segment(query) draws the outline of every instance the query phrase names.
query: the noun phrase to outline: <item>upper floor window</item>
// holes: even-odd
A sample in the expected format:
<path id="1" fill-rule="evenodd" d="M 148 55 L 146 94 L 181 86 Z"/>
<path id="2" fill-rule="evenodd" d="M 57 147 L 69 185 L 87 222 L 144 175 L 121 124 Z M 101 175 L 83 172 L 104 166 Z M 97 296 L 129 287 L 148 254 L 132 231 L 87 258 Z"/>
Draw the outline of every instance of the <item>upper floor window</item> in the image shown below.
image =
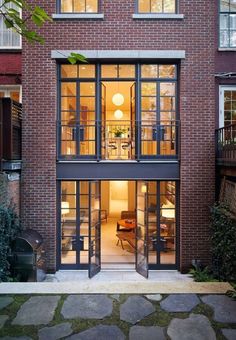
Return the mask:
<path id="1" fill-rule="evenodd" d="M 7 28 L 4 21 L 6 19 L 2 16 L 4 15 L 0 15 L 0 48 L 20 48 L 21 46 L 21 38 L 19 34 L 13 30 Z M 4 10 L 4 8 L 11 8 L 15 10 L 19 11 L 19 7 L 12 2 L 4 3 L 4 1 L 2 0 L 0 0 L 0 6 L 3 12 Z"/>
<path id="2" fill-rule="evenodd" d="M 61 13 L 98 13 L 98 0 L 60 0 L 61 6 Z"/>
<path id="3" fill-rule="evenodd" d="M 138 12 L 141 13 L 176 13 L 176 0 L 138 0 Z"/>
<path id="4" fill-rule="evenodd" d="M 231 48 L 235 48 L 236 46 L 236 0 L 220 0 L 220 47 Z"/>
<path id="5" fill-rule="evenodd" d="M 173 64 L 141 64 L 137 63 L 131 64 L 101 64 L 86 64 L 74 65 L 64 64 L 60 65 L 59 94 L 58 149 L 58 157 L 62 159 L 121 160 L 155 159 L 161 157 L 177 158 L 178 146 L 179 126 L 176 120 L 177 114 L 176 108 L 177 96 L 177 66 Z"/>

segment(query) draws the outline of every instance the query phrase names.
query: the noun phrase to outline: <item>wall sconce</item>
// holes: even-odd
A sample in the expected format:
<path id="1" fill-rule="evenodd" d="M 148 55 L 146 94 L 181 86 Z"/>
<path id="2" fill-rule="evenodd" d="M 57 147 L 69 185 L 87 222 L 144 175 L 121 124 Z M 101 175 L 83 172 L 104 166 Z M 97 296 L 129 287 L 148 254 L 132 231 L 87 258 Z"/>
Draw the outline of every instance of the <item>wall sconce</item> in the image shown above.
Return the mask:
<path id="1" fill-rule="evenodd" d="M 112 99 L 112 103 L 117 106 L 119 106 L 123 105 L 124 101 L 124 96 L 122 94 L 118 93 L 114 94 L 116 95 L 113 95 Z"/>

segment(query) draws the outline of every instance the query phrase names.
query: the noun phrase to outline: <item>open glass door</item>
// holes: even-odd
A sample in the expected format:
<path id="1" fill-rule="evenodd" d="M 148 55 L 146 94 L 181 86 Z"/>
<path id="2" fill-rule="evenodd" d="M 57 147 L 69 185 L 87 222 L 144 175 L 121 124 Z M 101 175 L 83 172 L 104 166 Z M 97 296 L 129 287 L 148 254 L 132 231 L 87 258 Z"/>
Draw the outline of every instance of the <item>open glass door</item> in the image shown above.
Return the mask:
<path id="1" fill-rule="evenodd" d="M 102 123 L 101 130 L 101 153 L 102 159 L 106 159 L 107 155 L 106 134 L 106 86 L 103 84 L 101 84 L 101 125 Z"/>
<path id="2" fill-rule="evenodd" d="M 137 195 L 137 217 L 136 240 L 136 271 L 140 274 L 146 278 L 148 278 L 148 234 L 147 211 L 147 201 L 148 183 L 144 181 L 137 181 L 136 189 Z"/>
<path id="3" fill-rule="evenodd" d="M 89 213 L 89 278 L 91 278 L 97 274 L 101 269 L 101 237 L 100 233 L 101 228 L 100 213 L 100 199 L 101 195 L 100 182 L 98 181 L 90 181 L 89 184 L 89 208 L 90 206 Z"/>
<path id="4" fill-rule="evenodd" d="M 136 101 L 135 94 L 135 83 L 131 86 L 130 91 L 130 96 L 131 104 L 130 102 L 131 110 L 131 137 L 131 159 L 135 159 L 136 157 L 135 149 L 136 147 L 136 142 L 135 138 L 136 132 L 135 128 L 136 122 L 136 106 L 135 99 Z"/>

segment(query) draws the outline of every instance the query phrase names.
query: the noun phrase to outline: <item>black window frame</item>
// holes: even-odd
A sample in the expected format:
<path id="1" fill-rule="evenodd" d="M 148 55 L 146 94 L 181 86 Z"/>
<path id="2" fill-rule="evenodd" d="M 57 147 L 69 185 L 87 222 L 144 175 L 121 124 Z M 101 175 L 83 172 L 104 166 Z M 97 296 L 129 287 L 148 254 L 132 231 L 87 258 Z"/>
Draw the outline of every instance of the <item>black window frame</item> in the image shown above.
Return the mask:
<path id="1" fill-rule="evenodd" d="M 57 0 L 57 13 L 60 14 L 82 14 L 87 15 L 98 14 L 100 13 L 101 5 L 101 0 L 96 0 L 97 2 L 97 10 L 98 8 L 97 12 L 85 12 L 87 11 L 81 12 L 74 12 L 76 11 L 68 12 L 62 12 L 61 9 L 61 1 L 63 0 Z M 86 1 L 88 0 L 84 0 L 85 4 L 85 9 L 86 7 Z M 75 0 L 70 0 L 73 1 Z"/>
<path id="2" fill-rule="evenodd" d="M 101 87 L 103 81 L 135 81 L 136 92 L 136 131 L 135 160 L 138 161 L 146 160 L 169 159 L 179 160 L 179 88 L 179 64 L 176 60 L 160 61 L 150 59 L 149 61 L 142 60 L 138 61 L 132 60 L 128 62 L 120 62 L 116 61 L 110 62 L 98 62 L 94 61 L 90 63 L 95 65 L 95 78 L 83 78 L 79 79 L 79 77 L 73 78 L 61 78 L 61 66 L 69 63 L 64 62 L 58 63 L 58 82 L 57 86 L 58 90 L 57 113 L 58 130 L 57 135 L 57 160 L 68 161 L 81 161 L 85 160 L 90 161 L 102 161 L 101 149 L 102 145 L 102 139 L 100 131 L 101 123 Z M 95 81 L 95 127 L 96 131 L 95 142 L 95 155 L 79 155 L 76 151 L 76 155 L 62 155 L 61 152 L 60 124 L 61 124 L 61 110 L 60 106 L 61 96 L 61 82 L 74 82 L 78 83 L 83 82 L 91 82 Z M 142 140 L 141 135 L 141 84 L 144 82 L 156 82 L 159 91 L 160 83 L 169 83 L 167 82 L 175 83 L 175 124 L 176 134 L 175 145 L 176 151 L 175 155 L 163 155 L 159 154 L 151 155 L 143 155 L 141 149 L 141 144 Z M 101 75 L 101 71 L 102 65 L 122 65 L 135 64 L 135 78 L 103 78 Z M 146 64 L 167 65 L 175 65 L 175 78 L 162 78 L 158 76 L 157 78 L 150 78 L 142 77 L 141 72 L 141 66 Z M 160 105 L 158 105 L 156 113 L 157 116 L 156 120 L 160 122 Z M 78 102 L 78 98 L 76 98 L 76 102 Z"/>
<path id="3" fill-rule="evenodd" d="M 219 0 L 219 5 L 218 3 L 219 9 L 219 16 L 218 14 L 219 20 L 219 27 L 218 42 L 219 48 L 227 48 L 225 49 L 235 48 L 236 50 L 236 42 L 234 46 L 231 46 L 230 38 L 231 36 L 230 22 L 230 15 L 236 15 L 236 7 L 234 11 L 231 11 L 231 0 L 229 0 L 229 11 L 225 11 L 221 10 L 221 4 L 222 0 Z M 221 31 L 225 30 L 227 29 L 221 29 L 221 16 L 223 15 L 227 15 L 228 17 L 227 30 L 228 44 L 227 46 L 221 45 Z M 235 31 L 235 35 L 236 33 L 236 28 L 232 31 Z"/>
<path id="4" fill-rule="evenodd" d="M 57 194 L 57 198 L 56 213 L 57 219 L 56 223 L 57 227 L 56 240 L 56 270 L 89 270 L 89 262 L 87 263 L 81 262 L 80 251 L 80 241 L 81 237 L 80 222 L 80 211 L 83 210 L 80 206 L 80 197 L 81 193 L 80 188 L 80 183 L 85 182 L 90 183 L 95 180 L 86 180 L 78 178 L 72 179 L 63 179 L 57 180 L 56 186 Z M 62 222 L 61 211 L 62 183 L 64 182 L 75 182 L 76 190 L 75 197 L 76 195 L 76 236 L 76 252 L 75 263 L 62 263 L 61 259 L 62 249 L 61 243 L 62 237 Z M 156 250 L 156 263 L 148 263 L 148 270 L 179 270 L 180 266 L 180 183 L 178 179 L 172 179 L 164 180 L 159 178 L 145 179 L 144 175 L 143 180 L 147 182 L 156 182 L 157 188 L 156 194 L 157 220 L 157 229 L 159 238 L 168 238 L 168 236 L 162 237 L 160 234 L 160 227 L 161 221 L 160 217 L 161 207 L 160 203 L 161 193 L 160 186 L 161 182 L 175 182 L 175 191 L 174 195 L 175 201 L 175 250 L 175 264 L 170 264 L 161 262 L 161 251 Z M 121 178 L 123 179 L 105 179 L 111 181 L 124 180 L 137 182 L 140 180 L 127 178 L 127 179 Z M 88 210 L 89 216 L 91 212 L 91 206 L 89 203 Z M 96 181 L 104 181 L 104 178 L 97 178 Z M 137 192 L 135 194 L 135 204 L 136 206 Z M 135 253 L 134 255 L 134 262 L 135 260 Z M 100 190 L 100 196 L 101 194 L 101 188 Z"/>
<path id="5" fill-rule="evenodd" d="M 167 14 L 171 14 L 169 15 L 178 14 L 179 12 L 179 0 L 175 0 L 175 12 L 151 12 L 153 11 L 147 12 L 139 12 L 139 1 L 141 0 L 135 0 L 135 12 L 138 14 L 164 14 L 162 15 Z M 150 8 L 151 6 L 151 1 L 153 0 L 148 0 L 150 3 Z M 163 4 L 165 0 L 162 0 L 162 6 L 163 8 Z"/>

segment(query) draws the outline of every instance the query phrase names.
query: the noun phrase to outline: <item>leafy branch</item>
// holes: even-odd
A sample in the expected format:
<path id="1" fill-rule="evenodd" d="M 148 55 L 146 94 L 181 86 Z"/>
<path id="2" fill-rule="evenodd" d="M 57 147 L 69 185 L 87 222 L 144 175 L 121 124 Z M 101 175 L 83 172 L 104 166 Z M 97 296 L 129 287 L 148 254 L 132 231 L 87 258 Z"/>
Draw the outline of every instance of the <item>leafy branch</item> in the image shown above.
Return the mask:
<path id="1" fill-rule="evenodd" d="M 36 30 L 44 25 L 45 23 L 53 21 L 51 17 L 47 14 L 45 10 L 39 6 L 35 5 L 33 6 L 29 4 L 26 0 L 0 0 L 0 16 L 4 17 L 4 22 L 7 29 L 10 29 L 16 32 L 26 39 L 29 43 L 38 43 L 42 44 L 45 42 L 45 38 L 39 34 Z M 72 52 L 67 59 L 71 64 L 75 64 L 78 62 L 87 62 L 85 57 L 80 54 Z M 31 24 L 34 23 L 35 29 L 31 29 Z M 24 17 L 22 17 L 22 12 L 24 12 Z"/>

